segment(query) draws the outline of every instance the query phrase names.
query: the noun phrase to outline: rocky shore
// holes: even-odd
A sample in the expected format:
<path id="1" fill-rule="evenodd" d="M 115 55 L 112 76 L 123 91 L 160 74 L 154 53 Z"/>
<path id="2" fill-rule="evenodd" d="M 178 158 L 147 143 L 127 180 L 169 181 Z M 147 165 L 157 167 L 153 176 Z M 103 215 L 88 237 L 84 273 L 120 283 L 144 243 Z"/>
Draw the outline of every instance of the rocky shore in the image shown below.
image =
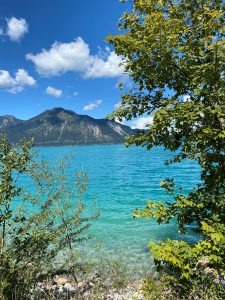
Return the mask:
<path id="1" fill-rule="evenodd" d="M 31 293 L 32 295 L 30 299 L 33 300 L 39 299 L 43 300 L 48 299 L 70 300 L 68 299 L 91 300 L 95 300 L 99 299 L 108 300 L 144 300 L 142 293 L 142 281 L 136 281 L 132 282 L 127 286 L 120 289 L 112 288 L 110 280 L 102 280 L 96 273 L 90 277 L 85 281 L 76 282 L 73 277 L 63 274 L 54 277 L 51 281 L 41 282 L 38 283 Z"/>

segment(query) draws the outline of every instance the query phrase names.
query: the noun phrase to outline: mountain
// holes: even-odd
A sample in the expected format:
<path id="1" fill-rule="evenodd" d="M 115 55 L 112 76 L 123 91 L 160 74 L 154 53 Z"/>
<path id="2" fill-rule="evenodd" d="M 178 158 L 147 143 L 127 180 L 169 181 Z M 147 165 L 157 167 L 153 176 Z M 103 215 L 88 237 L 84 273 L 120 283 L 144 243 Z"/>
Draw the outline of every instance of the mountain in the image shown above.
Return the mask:
<path id="1" fill-rule="evenodd" d="M 129 127 L 110 120 L 92 118 L 86 115 L 79 115 L 72 111 L 61 108 L 56 108 L 46 111 L 37 116 L 26 121 L 20 122 L 12 126 L 6 128 L 9 141 L 13 143 L 17 143 L 24 137 L 28 139 L 33 138 L 36 145 L 43 145 L 47 146 L 54 145 L 70 145 L 93 144 L 112 144 L 123 143 L 126 135 L 127 136 L 134 134 L 136 130 L 133 130 Z"/>
<path id="2" fill-rule="evenodd" d="M 18 119 L 13 116 L 9 115 L 4 115 L 6 116 L 0 116 L 0 131 L 6 129 L 15 125 L 17 125 L 23 122 L 23 121 Z"/>

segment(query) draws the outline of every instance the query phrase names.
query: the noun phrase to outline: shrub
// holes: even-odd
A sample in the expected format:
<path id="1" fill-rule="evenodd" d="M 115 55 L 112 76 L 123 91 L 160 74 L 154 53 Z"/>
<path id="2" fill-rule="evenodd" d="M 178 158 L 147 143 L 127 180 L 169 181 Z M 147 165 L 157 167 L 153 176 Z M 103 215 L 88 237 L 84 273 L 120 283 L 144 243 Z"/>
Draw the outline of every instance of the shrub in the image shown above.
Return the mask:
<path id="1" fill-rule="evenodd" d="M 90 226 L 93 219 L 97 218 L 98 211 L 89 216 L 85 212 L 85 206 L 82 197 L 87 188 L 87 175 L 83 172 L 74 174 L 72 182 L 66 171 L 68 167 L 68 157 L 60 161 L 53 166 L 46 161 L 38 159 L 32 150 L 32 142 L 22 141 L 20 145 L 10 145 L 5 134 L 2 134 L 0 142 L 0 255 L 0 294 L 3 299 L 27 299 L 39 280 L 46 279 L 56 269 L 61 257 L 65 257 L 72 262 L 68 271 L 76 278 L 75 261 L 74 253 L 77 243 L 83 242 L 89 238 L 86 232 Z"/>

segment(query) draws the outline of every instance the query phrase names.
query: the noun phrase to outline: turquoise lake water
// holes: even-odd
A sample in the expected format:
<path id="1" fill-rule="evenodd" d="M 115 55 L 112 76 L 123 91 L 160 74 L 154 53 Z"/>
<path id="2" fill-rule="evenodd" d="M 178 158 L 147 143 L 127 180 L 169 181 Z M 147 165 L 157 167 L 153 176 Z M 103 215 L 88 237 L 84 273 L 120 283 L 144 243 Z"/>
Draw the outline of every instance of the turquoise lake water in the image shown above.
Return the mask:
<path id="1" fill-rule="evenodd" d="M 74 152 L 74 157 L 71 162 L 70 172 L 77 170 L 83 170 L 87 173 L 90 180 L 89 184 L 89 188 L 85 198 L 88 207 L 96 196 L 97 206 L 101 214 L 98 220 L 95 221 L 90 231 L 93 239 L 82 245 L 83 251 L 92 258 L 97 257 L 99 254 L 104 257 L 122 257 L 130 267 L 134 269 L 138 266 L 142 269 L 150 272 L 153 265 L 148 246 L 149 241 L 153 241 L 162 240 L 168 238 L 181 238 L 177 233 L 175 224 L 158 225 L 151 221 L 136 220 L 132 218 L 132 213 L 135 208 L 141 208 L 146 204 L 149 199 L 158 201 L 169 200 L 165 190 L 160 187 L 160 181 L 168 177 L 173 177 L 178 186 L 182 186 L 185 193 L 190 192 L 198 181 L 199 183 L 199 169 L 195 162 L 191 161 L 186 161 L 182 163 L 168 166 L 164 166 L 164 160 L 171 158 L 174 155 L 165 151 L 161 148 L 155 148 L 150 151 L 141 148 L 133 147 L 127 148 L 123 145 L 96 145 L 92 146 L 45 147 L 39 147 L 41 157 L 48 159 L 55 164 L 57 159 Z M 190 242 L 195 240 L 196 238 L 191 232 L 185 237 Z"/>

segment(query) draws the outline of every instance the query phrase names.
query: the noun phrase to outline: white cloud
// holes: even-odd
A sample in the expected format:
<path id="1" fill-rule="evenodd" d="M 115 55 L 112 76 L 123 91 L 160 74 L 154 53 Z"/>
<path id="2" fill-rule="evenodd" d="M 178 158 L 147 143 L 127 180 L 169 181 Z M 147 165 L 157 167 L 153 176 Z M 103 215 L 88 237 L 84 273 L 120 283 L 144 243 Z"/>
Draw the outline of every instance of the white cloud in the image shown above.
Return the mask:
<path id="1" fill-rule="evenodd" d="M 119 102 L 115 104 L 114 107 L 116 109 L 120 108 L 121 104 L 121 102 Z"/>
<path id="2" fill-rule="evenodd" d="M 92 62 L 87 68 L 85 71 L 84 76 L 86 78 L 96 78 L 109 77 L 111 78 L 121 76 L 123 73 L 123 67 L 118 65 L 121 63 L 121 58 L 114 53 L 116 52 L 112 51 L 108 56 L 106 60 L 103 60 L 103 59 L 96 56 L 93 58 Z"/>
<path id="3" fill-rule="evenodd" d="M 65 43 L 55 42 L 49 50 L 44 49 L 39 53 L 35 55 L 29 53 L 26 55 L 26 59 L 32 61 L 35 65 L 36 70 L 40 75 L 45 76 L 54 76 L 63 74 L 67 72 L 78 72 L 85 78 L 115 77 L 121 76 L 123 73 L 123 67 L 117 65 L 121 62 L 121 58 L 114 53 L 116 52 L 110 52 L 107 47 L 105 51 L 103 56 L 103 51 L 94 56 L 90 54 L 89 45 L 80 37 L 79 37 L 73 41 L 69 43 Z"/>
<path id="4" fill-rule="evenodd" d="M 18 71 L 16 73 L 16 78 L 15 78 L 18 84 L 22 85 L 33 86 L 37 83 L 36 82 L 33 77 L 30 76 L 26 70 L 22 69 L 18 69 Z"/>
<path id="5" fill-rule="evenodd" d="M 13 78 L 7 70 L 0 70 L 0 88 L 7 90 L 7 91 L 15 94 L 20 92 L 23 90 L 25 86 L 34 86 L 36 83 L 35 79 L 29 75 L 27 71 L 23 69 L 18 69 Z"/>
<path id="6" fill-rule="evenodd" d="M 188 102 L 192 99 L 191 98 L 189 95 L 185 95 L 183 98 L 183 102 Z"/>
<path id="7" fill-rule="evenodd" d="M 28 25 L 25 19 L 22 18 L 18 19 L 14 17 L 7 19 L 7 24 L 6 35 L 13 41 L 19 41 L 24 35 L 24 34 L 28 32 Z"/>
<path id="8" fill-rule="evenodd" d="M 15 85 L 16 85 L 16 80 L 11 77 L 8 71 L 4 70 L 0 70 L 0 88 L 9 88 Z"/>
<path id="9" fill-rule="evenodd" d="M 56 97 L 60 97 L 62 94 L 62 90 L 60 90 L 50 86 L 49 85 L 46 89 L 46 94 Z"/>
<path id="10" fill-rule="evenodd" d="M 73 95 L 74 96 L 78 96 L 78 92 L 74 92 Z"/>
<path id="11" fill-rule="evenodd" d="M 85 63 L 89 55 L 89 49 L 88 45 L 84 43 L 84 42 L 81 38 L 77 38 L 74 42 L 68 43 L 61 43 L 55 42 L 49 50 L 42 49 L 42 52 L 36 55 L 31 54 L 27 54 L 26 57 L 29 61 L 30 60 L 35 64 L 37 72 L 41 75 L 46 76 L 53 76 L 62 74 L 71 71 L 80 72 L 84 71 L 85 67 Z"/>
<path id="12" fill-rule="evenodd" d="M 152 124 L 153 120 L 153 116 L 148 116 L 150 117 L 141 117 L 137 119 L 132 122 L 131 123 L 130 125 L 132 129 L 146 129 L 146 125 L 151 124 Z"/>
<path id="13" fill-rule="evenodd" d="M 13 94 L 16 94 L 21 92 L 21 90 L 22 92 L 24 88 L 21 86 L 13 86 L 15 87 L 10 87 L 12 88 L 8 89 L 8 93 L 9 92 Z"/>
<path id="14" fill-rule="evenodd" d="M 88 111 L 93 110 L 93 109 L 98 107 L 103 101 L 101 100 L 97 100 L 93 102 L 88 105 L 84 106 L 83 109 L 84 111 Z"/>
<path id="15" fill-rule="evenodd" d="M 124 118 L 121 122 L 118 118 L 115 118 L 115 122 L 119 123 L 124 125 L 125 123 Z"/>

